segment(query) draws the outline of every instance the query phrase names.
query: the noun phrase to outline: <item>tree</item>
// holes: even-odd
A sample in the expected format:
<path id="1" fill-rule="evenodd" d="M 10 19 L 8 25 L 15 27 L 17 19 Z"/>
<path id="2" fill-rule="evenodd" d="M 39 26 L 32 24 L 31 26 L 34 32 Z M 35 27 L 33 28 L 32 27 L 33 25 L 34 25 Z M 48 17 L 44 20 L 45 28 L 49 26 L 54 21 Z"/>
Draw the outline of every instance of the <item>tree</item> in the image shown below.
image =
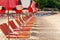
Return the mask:
<path id="1" fill-rule="evenodd" d="M 35 0 L 38 8 L 42 9 L 46 7 L 51 8 L 56 8 L 60 9 L 60 0 Z"/>
<path id="2" fill-rule="evenodd" d="M 38 8 L 43 9 L 46 4 L 47 4 L 47 0 L 35 0 Z"/>

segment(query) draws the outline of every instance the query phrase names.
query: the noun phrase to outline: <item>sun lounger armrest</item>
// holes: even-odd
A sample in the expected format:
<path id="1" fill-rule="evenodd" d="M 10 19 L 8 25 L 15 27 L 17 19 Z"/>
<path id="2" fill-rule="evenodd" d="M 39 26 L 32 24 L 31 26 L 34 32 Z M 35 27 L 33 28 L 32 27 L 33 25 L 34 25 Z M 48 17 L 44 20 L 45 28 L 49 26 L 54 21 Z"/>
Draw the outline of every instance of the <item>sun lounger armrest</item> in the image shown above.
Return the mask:
<path id="1" fill-rule="evenodd" d="M 14 29 L 14 31 L 20 31 L 20 29 Z"/>
<path id="2" fill-rule="evenodd" d="M 19 33 L 16 32 L 12 32 L 14 33 L 9 33 L 9 35 L 15 35 Z"/>

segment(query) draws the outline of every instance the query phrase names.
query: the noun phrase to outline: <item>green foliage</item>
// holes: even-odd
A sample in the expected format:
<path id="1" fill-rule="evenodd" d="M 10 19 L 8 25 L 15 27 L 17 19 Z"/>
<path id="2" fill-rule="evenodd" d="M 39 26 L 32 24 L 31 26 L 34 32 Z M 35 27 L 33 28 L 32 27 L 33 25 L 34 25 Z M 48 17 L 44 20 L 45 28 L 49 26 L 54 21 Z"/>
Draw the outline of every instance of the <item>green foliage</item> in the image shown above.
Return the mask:
<path id="1" fill-rule="evenodd" d="M 47 0 L 35 0 L 37 4 L 37 7 L 43 9 L 41 8 L 45 8 L 43 7 L 47 4 Z"/>
<path id="2" fill-rule="evenodd" d="M 60 8 L 60 0 L 35 0 L 38 8 L 42 8 L 41 9 L 45 7 L 52 8 Z"/>
<path id="3" fill-rule="evenodd" d="M 56 6 L 59 10 L 60 8 L 60 1 L 58 1 L 60 0 L 56 1 Z"/>

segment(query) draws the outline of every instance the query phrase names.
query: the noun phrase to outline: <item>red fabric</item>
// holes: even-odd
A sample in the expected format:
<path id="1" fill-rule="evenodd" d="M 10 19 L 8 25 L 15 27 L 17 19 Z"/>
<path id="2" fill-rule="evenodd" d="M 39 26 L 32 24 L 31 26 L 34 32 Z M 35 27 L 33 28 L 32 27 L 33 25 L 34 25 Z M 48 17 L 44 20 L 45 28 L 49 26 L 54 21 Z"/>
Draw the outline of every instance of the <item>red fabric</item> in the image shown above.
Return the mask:
<path id="1" fill-rule="evenodd" d="M 32 8 L 30 6 L 28 9 L 29 12 L 33 12 Z"/>
<path id="2" fill-rule="evenodd" d="M 16 7 L 17 3 L 17 0 L 0 0 L 0 6 L 6 7 L 5 8 L 10 10 L 10 8 L 12 8 Z"/>
<path id="3" fill-rule="evenodd" d="M 16 12 L 17 14 L 22 12 L 22 10 L 16 10 Z"/>
<path id="4" fill-rule="evenodd" d="M 35 1 L 33 1 L 31 5 L 31 6 L 33 10 L 33 12 L 37 12 L 39 10 L 37 10 Z"/>
<path id="5" fill-rule="evenodd" d="M 33 12 L 33 9 L 31 7 L 31 3 L 27 10 L 30 12 Z"/>
<path id="6" fill-rule="evenodd" d="M 14 8 L 7 8 L 7 10 L 12 10 Z"/>
<path id="7" fill-rule="evenodd" d="M 5 22 L 4 24 L 0 26 L 1 29 L 5 35 L 7 35 L 12 32 L 9 28 L 7 24 Z"/>
<path id="8" fill-rule="evenodd" d="M 5 10 L 0 10 L 0 13 L 3 13 L 1 14 L 5 13 Z"/>
<path id="9" fill-rule="evenodd" d="M 16 27 L 17 27 L 13 21 L 10 21 L 8 22 L 10 26 L 14 29 L 16 29 Z"/>
<path id="10" fill-rule="evenodd" d="M 22 24 L 19 22 L 22 22 L 16 19 L 15 21 L 20 25 Z"/>

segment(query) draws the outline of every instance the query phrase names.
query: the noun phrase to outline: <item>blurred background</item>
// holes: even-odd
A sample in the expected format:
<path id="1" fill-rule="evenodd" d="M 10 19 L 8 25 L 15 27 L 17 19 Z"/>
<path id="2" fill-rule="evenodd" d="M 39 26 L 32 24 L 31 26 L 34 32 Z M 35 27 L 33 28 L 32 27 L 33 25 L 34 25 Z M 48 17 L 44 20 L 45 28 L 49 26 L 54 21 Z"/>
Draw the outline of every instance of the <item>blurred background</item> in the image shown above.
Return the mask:
<path id="1" fill-rule="evenodd" d="M 52 8 L 52 10 L 60 10 L 60 0 L 35 0 L 37 8 L 41 9 L 42 10 L 46 9 L 44 8 L 50 9 L 48 8 Z"/>

